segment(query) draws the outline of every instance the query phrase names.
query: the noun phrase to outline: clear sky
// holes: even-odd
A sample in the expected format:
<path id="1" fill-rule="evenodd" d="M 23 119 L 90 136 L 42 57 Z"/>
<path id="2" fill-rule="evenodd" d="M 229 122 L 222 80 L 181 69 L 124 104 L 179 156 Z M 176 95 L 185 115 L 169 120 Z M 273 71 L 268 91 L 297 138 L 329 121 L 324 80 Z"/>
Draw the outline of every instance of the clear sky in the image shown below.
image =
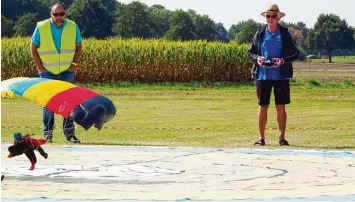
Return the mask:
<path id="1" fill-rule="evenodd" d="M 264 20 L 260 14 L 262 11 L 266 10 L 268 6 L 274 3 L 278 5 L 281 11 L 287 13 L 283 21 L 296 23 L 296 22 L 300 21 L 304 22 L 307 26 L 309 28 L 313 27 L 319 14 L 324 13 L 333 13 L 339 15 L 341 19 L 345 19 L 349 25 L 355 27 L 355 0 L 137 0 L 150 6 L 155 4 L 159 4 L 163 6 L 167 9 L 173 11 L 177 9 L 182 9 L 186 11 L 189 9 L 193 9 L 199 14 L 209 15 L 214 21 L 223 23 L 225 28 L 228 30 L 232 24 L 236 24 L 240 21 L 250 19 L 252 19 L 258 22 L 264 22 Z M 133 0 L 117 0 L 125 4 L 127 4 Z"/>

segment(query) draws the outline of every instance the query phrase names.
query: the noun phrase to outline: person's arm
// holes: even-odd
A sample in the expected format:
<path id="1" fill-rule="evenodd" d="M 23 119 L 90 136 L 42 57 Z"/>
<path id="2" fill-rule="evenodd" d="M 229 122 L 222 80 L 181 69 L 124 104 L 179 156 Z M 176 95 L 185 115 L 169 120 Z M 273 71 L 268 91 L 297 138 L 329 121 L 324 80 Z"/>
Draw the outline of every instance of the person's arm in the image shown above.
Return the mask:
<path id="1" fill-rule="evenodd" d="M 45 71 L 45 69 L 42 64 L 40 59 L 39 54 L 37 50 L 38 47 L 34 44 L 31 44 L 31 55 L 34 61 L 38 71 L 40 73 Z"/>
<path id="2" fill-rule="evenodd" d="M 75 54 L 73 60 L 74 63 L 78 63 L 82 52 L 82 44 L 80 43 L 78 44 L 76 44 Z"/>
<path id="3" fill-rule="evenodd" d="M 28 137 L 27 136 L 26 141 L 30 143 L 35 147 L 33 148 L 36 148 L 40 145 L 37 139 L 31 138 L 32 137 Z"/>
<path id="4" fill-rule="evenodd" d="M 288 47 L 292 50 L 291 52 L 293 53 L 282 58 L 284 64 L 285 63 L 289 63 L 297 60 L 299 56 L 299 50 L 292 36 L 288 31 L 286 35 L 287 37 L 288 43 L 286 43 L 290 46 Z"/>
<path id="5" fill-rule="evenodd" d="M 258 46 L 258 38 L 259 32 L 256 32 L 255 36 L 254 36 L 251 48 L 249 49 L 249 53 L 250 59 L 254 62 L 258 62 L 256 63 L 260 66 L 262 66 L 262 62 L 266 59 L 265 58 L 259 55 Z"/>
<path id="6" fill-rule="evenodd" d="M 82 39 L 79 27 L 78 26 L 77 24 L 76 27 L 76 43 L 75 54 L 74 56 L 72 65 L 70 66 L 70 70 L 73 71 L 75 71 L 78 65 L 78 63 L 80 59 L 82 52 Z"/>
<path id="7" fill-rule="evenodd" d="M 79 60 L 82 52 L 82 47 L 81 43 L 77 44 L 76 45 L 75 53 L 72 64 L 70 66 L 69 70 L 75 72 L 78 65 Z"/>
<path id="8" fill-rule="evenodd" d="M 40 73 L 45 71 L 45 68 L 43 66 L 39 56 L 38 50 L 37 50 L 40 44 L 40 39 L 39 30 L 37 26 L 32 36 L 31 44 L 30 49 L 31 55 L 34 61 L 38 71 Z"/>
<path id="9" fill-rule="evenodd" d="M 257 44 L 258 44 L 257 40 L 259 32 L 255 32 L 257 33 L 254 35 L 252 44 L 250 50 L 249 48 L 249 53 L 250 59 L 254 62 L 256 62 L 258 57 L 259 57 Z"/>

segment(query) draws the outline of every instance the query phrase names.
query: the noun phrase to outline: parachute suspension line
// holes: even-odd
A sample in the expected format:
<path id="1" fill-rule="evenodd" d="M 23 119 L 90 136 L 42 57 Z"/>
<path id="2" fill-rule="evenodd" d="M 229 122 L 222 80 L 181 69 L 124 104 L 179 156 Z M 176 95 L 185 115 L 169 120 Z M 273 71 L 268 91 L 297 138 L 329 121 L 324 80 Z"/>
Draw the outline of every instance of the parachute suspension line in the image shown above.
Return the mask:
<path id="1" fill-rule="evenodd" d="M 64 121 L 63 124 L 63 131 L 65 135 L 67 130 L 72 130 L 74 131 L 75 129 L 74 122 L 68 124 L 67 121 L 70 119 L 68 118 L 67 118 L 62 121 Z M 72 134 L 68 134 L 70 135 L 74 135 L 75 132 L 70 133 Z"/>

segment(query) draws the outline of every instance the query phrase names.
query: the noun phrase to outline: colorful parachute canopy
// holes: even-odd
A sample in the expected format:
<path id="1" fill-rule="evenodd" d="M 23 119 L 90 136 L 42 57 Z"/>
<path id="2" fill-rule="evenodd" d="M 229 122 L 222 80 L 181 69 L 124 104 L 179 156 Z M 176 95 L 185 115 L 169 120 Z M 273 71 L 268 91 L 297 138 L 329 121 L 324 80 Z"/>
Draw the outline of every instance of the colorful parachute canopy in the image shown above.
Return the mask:
<path id="1" fill-rule="evenodd" d="M 17 77 L 10 79 L 1 82 L 1 88 L 2 94 L 6 92 L 13 92 L 17 95 L 36 102 L 49 110 L 66 118 L 70 118 L 74 120 L 86 130 L 90 128 L 94 124 L 100 131 L 104 123 L 112 119 L 116 113 L 116 109 L 111 100 L 89 89 L 77 86 L 71 83 L 63 81 L 40 78 Z"/>
<path id="2" fill-rule="evenodd" d="M 2 91 L 1 94 L 1 98 L 13 98 L 14 97 L 14 93 L 11 91 Z"/>

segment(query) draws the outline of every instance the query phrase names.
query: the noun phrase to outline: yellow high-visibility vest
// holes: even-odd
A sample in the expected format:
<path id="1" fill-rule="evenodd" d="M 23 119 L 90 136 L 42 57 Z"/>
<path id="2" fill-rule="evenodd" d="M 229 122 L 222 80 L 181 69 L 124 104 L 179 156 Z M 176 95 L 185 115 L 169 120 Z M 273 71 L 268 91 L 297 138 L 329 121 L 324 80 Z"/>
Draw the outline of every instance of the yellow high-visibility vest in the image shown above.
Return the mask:
<path id="1" fill-rule="evenodd" d="M 54 43 L 51 30 L 50 19 L 46 19 L 48 20 L 41 21 L 37 23 L 39 29 L 40 37 L 40 45 L 38 49 L 38 52 L 43 65 L 47 70 L 56 75 L 67 70 L 70 66 L 73 60 L 75 54 L 76 44 L 75 42 L 76 38 L 76 25 L 73 21 L 66 19 L 66 23 L 63 28 L 61 39 L 61 48 L 59 54 Z"/>

